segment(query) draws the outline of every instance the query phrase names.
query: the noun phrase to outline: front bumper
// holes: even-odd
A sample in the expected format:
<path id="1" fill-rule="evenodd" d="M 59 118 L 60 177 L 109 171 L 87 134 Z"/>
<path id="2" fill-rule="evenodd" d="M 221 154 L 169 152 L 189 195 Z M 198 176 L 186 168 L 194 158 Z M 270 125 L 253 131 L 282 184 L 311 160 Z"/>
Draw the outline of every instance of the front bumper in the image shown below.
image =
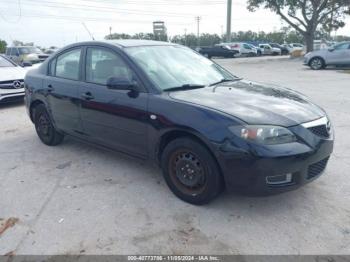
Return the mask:
<path id="1" fill-rule="evenodd" d="M 19 101 L 23 99 L 25 94 L 24 88 L 19 88 L 21 89 L 0 89 L 0 103 L 5 103 Z"/>
<path id="2" fill-rule="evenodd" d="M 329 158 L 333 150 L 334 139 L 332 134 L 328 139 L 317 138 L 314 134 L 310 134 L 306 130 L 304 137 L 306 141 L 280 145 L 269 146 L 264 148 L 252 148 L 248 151 L 240 149 L 231 144 L 231 147 L 226 145 L 219 146 L 217 150 L 217 158 L 223 174 L 227 188 L 236 191 L 261 195 L 278 193 L 293 190 L 316 179 L 322 174 L 326 167 Z M 284 178 L 289 178 L 283 183 L 271 183 L 275 179 Z"/>
<path id="3" fill-rule="evenodd" d="M 303 64 L 303 65 L 308 66 L 310 61 L 310 58 L 308 57 L 304 57 Z"/>

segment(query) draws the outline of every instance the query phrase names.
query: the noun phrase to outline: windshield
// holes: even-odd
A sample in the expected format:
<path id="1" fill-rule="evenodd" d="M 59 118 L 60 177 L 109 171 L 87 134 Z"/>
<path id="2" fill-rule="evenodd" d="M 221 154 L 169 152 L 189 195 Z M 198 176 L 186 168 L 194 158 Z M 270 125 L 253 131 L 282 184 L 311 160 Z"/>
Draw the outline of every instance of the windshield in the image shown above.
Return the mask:
<path id="1" fill-rule="evenodd" d="M 1 56 L 0 57 L 0 67 L 14 67 L 16 66 Z"/>
<path id="2" fill-rule="evenodd" d="M 200 85 L 207 86 L 225 79 L 230 80 L 235 80 L 237 78 L 210 60 L 196 53 L 188 48 L 180 46 L 141 46 L 125 48 L 125 50 L 144 71 L 153 82 L 162 90 L 187 85 Z"/>
<path id="3" fill-rule="evenodd" d="M 33 53 L 37 54 L 41 53 L 40 49 L 39 49 L 35 47 L 20 47 L 19 49 L 18 47 L 20 54 L 33 54 Z"/>

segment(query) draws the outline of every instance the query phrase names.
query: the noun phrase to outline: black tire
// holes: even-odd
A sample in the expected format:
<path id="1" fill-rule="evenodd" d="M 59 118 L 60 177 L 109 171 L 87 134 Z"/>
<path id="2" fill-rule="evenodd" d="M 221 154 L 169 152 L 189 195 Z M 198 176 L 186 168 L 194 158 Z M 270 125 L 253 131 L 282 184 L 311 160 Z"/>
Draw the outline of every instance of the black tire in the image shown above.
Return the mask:
<path id="1" fill-rule="evenodd" d="M 215 160 L 208 150 L 204 146 L 192 139 L 188 138 L 178 138 L 169 143 L 164 150 L 161 159 L 161 164 L 163 172 L 163 175 L 168 186 L 175 195 L 182 200 L 191 204 L 198 205 L 202 205 L 207 203 L 214 199 L 221 191 L 222 193 L 224 183 L 218 166 Z"/>
<path id="2" fill-rule="evenodd" d="M 310 68 L 314 70 L 320 70 L 325 68 L 325 63 L 323 59 L 319 57 L 314 57 L 316 58 L 312 58 L 309 63 Z"/>
<path id="3" fill-rule="evenodd" d="M 54 127 L 51 120 L 46 108 L 44 104 L 40 104 L 34 108 L 34 122 L 36 131 L 38 136 L 43 143 L 49 146 L 54 146 L 59 144 L 62 143 L 63 139 L 64 139 L 64 135 L 58 132 Z"/>

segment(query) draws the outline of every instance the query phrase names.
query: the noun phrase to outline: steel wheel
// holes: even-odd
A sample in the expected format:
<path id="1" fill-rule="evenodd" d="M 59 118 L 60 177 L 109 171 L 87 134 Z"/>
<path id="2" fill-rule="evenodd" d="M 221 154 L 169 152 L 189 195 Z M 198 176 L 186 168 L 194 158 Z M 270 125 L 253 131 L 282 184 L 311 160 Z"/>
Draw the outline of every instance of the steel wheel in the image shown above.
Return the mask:
<path id="1" fill-rule="evenodd" d="M 224 188 L 224 182 L 218 165 L 208 149 L 199 142 L 187 137 L 181 137 L 169 142 L 162 153 L 161 160 L 163 175 L 167 184 L 173 193 L 182 200 L 195 205 L 202 205 L 207 203 L 214 199 Z"/>
<path id="2" fill-rule="evenodd" d="M 49 119 L 47 114 L 44 112 L 42 112 L 39 116 L 37 125 L 36 126 L 36 127 L 39 137 L 46 140 L 49 139 L 52 134 L 52 127 Z"/>
<path id="3" fill-rule="evenodd" d="M 199 157 L 189 150 L 184 149 L 182 150 L 178 150 L 171 155 L 169 163 L 169 171 L 170 177 L 174 183 L 182 193 L 189 195 L 196 195 L 200 193 L 204 190 L 207 181 L 205 168 L 203 166 Z"/>
<path id="4" fill-rule="evenodd" d="M 34 120 L 36 132 L 40 139 L 44 144 L 52 146 L 60 144 L 63 141 L 64 135 L 56 131 L 56 130 L 52 123 L 49 115 L 44 105 L 42 104 L 41 104 L 34 108 Z"/>

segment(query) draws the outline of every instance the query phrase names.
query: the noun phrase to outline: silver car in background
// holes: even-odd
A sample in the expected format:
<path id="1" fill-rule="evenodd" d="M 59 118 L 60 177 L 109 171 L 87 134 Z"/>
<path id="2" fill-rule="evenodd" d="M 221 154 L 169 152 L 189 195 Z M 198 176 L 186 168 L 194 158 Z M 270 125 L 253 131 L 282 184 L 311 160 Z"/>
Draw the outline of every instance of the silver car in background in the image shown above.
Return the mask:
<path id="1" fill-rule="evenodd" d="M 233 43 L 223 43 L 215 45 L 217 46 L 228 46 L 231 50 L 235 50 L 238 51 L 237 57 L 240 56 L 250 57 L 258 55 L 257 48 L 256 48 L 249 44 L 241 42 L 237 42 Z"/>
<path id="2" fill-rule="evenodd" d="M 279 48 L 272 47 L 270 44 L 259 44 L 259 47 L 262 51 L 262 55 L 281 55 L 282 53 L 281 49 Z"/>
<path id="3" fill-rule="evenodd" d="M 44 54 L 39 48 L 31 46 L 17 46 L 15 47 L 8 47 L 6 50 L 6 56 L 19 65 L 28 66 L 39 63 L 41 63 L 50 56 L 48 54 Z"/>
<path id="4" fill-rule="evenodd" d="M 316 70 L 324 69 L 325 67 L 329 66 L 350 65 L 350 42 L 342 42 L 331 47 L 327 49 L 323 49 L 307 53 L 304 57 L 304 65 L 309 66 L 311 69 Z"/>
<path id="5" fill-rule="evenodd" d="M 23 68 L 19 66 L 4 56 L 0 54 L 0 103 L 13 102 L 23 100 L 25 94 L 24 87 L 24 77 L 27 71 Z"/>

